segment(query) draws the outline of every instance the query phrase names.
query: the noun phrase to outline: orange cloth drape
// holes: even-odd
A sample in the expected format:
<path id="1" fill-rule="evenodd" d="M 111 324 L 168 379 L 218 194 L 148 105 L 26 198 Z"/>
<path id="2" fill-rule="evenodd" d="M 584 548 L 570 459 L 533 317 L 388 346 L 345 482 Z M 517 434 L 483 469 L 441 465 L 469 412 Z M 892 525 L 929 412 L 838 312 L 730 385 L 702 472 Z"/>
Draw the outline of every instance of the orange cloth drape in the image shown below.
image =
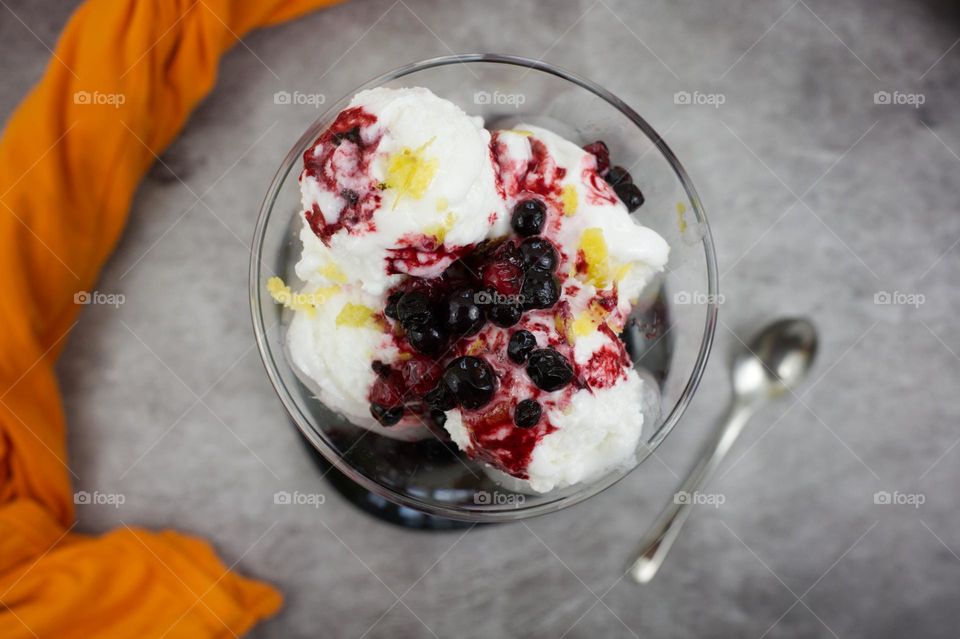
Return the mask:
<path id="1" fill-rule="evenodd" d="M 251 29 L 284 21 L 336 0 L 87 0 L 71 18 L 42 79 L 9 120 L 0 143 L 0 377 L 0 638 L 171 637 L 233 637 L 280 608 L 281 598 L 275 589 L 227 570 L 207 543 L 176 533 L 123 528 L 96 538 L 72 532 L 73 498 L 66 462 L 65 425 L 53 364 L 81 307 L 73 302 L 75 292 L 90 290 L 123 228 L 137 183 L 214 83 L 219 56 Z"/>

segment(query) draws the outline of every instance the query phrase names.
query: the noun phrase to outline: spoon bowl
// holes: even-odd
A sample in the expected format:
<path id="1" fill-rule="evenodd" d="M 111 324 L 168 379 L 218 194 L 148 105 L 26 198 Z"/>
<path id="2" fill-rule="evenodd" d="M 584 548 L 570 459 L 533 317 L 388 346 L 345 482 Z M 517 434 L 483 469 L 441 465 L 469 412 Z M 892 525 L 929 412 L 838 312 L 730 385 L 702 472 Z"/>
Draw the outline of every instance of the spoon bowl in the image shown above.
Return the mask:
<path id="1" fill-rule="evenodd" d="M 817 349 L 817 336 L 815 327 L 808 320 L 801 318 L 785 318 L 771 323 L 761 330 L 735 358 L 732 369 L 734 395 L 743 400 L 772 398 L 794 389 L 806 375 L 815 357 Z"/>

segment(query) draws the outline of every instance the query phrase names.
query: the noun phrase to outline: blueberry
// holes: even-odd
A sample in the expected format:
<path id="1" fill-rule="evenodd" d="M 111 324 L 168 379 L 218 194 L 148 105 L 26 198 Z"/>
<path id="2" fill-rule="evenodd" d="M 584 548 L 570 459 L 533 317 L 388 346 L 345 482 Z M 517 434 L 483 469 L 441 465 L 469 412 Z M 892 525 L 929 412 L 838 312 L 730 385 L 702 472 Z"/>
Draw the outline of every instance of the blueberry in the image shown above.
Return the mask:
<path id="1" fill-rule="evenodd" d="M 447 335 L 438 325 L 432 322 L 428 322 L 420 325 L 414 325 L 407 328 L 406 337 L 412 348 L 420 353 L 432 357 L 437 357 L 442 353 L 447 343 Z"/>
<path id="2" fill-rule="evenodd" d="M 539 421 L 542 414 L 542 407 L 538 401 L 531 399 L 525 399 L 517 404 L 514 411 L 514 422 L 517 427 L 524 428 L 533 428 Z"/>
<path id="3" fill-rule="evenodd" d="M 459 336 L 473 335 L 481 329 L 485 320 L 483 310 L 478 304 L 478 292 L 472 288 L 466 288 L 453 292 L 448 298 L 444 320 L 452 335 Z"/>
<path id="4" fill-rule="evenodd" d="M 503 328 L 507 328 L 518 323 L 522 316 L 522 309 L 520 305 L 516 304 L 502 303 L 504 304 L 495 304 L 491 306 L 487 312 L 489 320 L 495 325 Z"/>
<path id="5" fill-rule="evenodd" d="M 391 371 L 391 367 L 379 360 L 374 360 L 371 364 L 372 369 L 378 377 L 382 379 L 386 379 L 389 375 Z"/>
<path id="6" fill-rule="evenodd" d="M 552 273 L 532 270 L 526 274 L 521 292 L 524 309 L 548 309 L 554 306 L 560 297 L 560 282 Z"/>
<path id="7" fill-rule="evenodd" d="M 423 399 L 433 410 L 445 411 L 453 409 L 456 405 L 456 399 L 445 384 L 441 383 L 424 395 Z"/>
<path id="8" fill-rule="evenodd" d="M 524 330 L 517 330 L 511 337 L 508 344 L 508 357 L 513 361 L 518 364 L 524 363 L 531 352 L 535 349 L 537 345 L 535 337 L 530 331 Z"/>
<path id="9" fill-rule="evenodd" d="M 447 420 L 447 417 L 444 411 L 438 410 L 430 410 L 430 417 L 432 421 L 435 425 L 439 427 L 443 427 Z"/>
<path id="10" fill-rule="evenodd" d="M 396 306 L 398 319 L 405 328 L 425 325 L 431 322 L 434 318 L 432 305 L 428 297 L 421 293 L 414 291 L 403 294 L 399 299 Z"/>
<path id="11" fill-rule="evenodd" d="M 389 318 L 395 320 L 400 320 L 397 311 L 398 300 L 404 295 L 404 291 L 395 291 L 388 296 L 386 305 L 383 313 Z"/>
<path id="12" fill-rule="evenodd" d="M 629 183 L 621 183 L 613 187 L 617 195 L 631 213 L 638 209 L 644 203 L 645 199 L 641 191 L 635 184 Z"/>
<path id="13" fill-rule="evenodd" d="M 527 362 L 527 373 L 536 386 L 546 391 L 556 391 L 570 383 L 573 378 L 574 372 L 572 366 L 565 357 L 552 348 L 537 349 L 531 353 Z"/>
<path id="14" fill-rule="evenodd" d="M 539 199 L 528 199 L 519 202 L 513 209 L 511 224 L 514 231 L 519 235 L 525 237 L 536 235 L 540 233 L 544 225 L 546 218 L 546 207 Z"/>
<path id="15" fill-rule="evenodd" d="M 460 405 L 467 409 L 476 409 L 485 405 L 492 399 L 496 389 L 496 377 L 492 369 L 483 359 L 471 356 L 463 356 L 452 361 L 448 366 L 443 375 L 443 382 L 455 397 Z"/>
<path id="16" fill-rule="evenodd" d="M 371 415 L 383 426 L 392 426 L 399 422 L 403 415 L 404 409 L 402 406 L 392 407 L 387 407 L 373 402 L 370 406 Z"/>
<path id="17" fill-rule="evenodd" d="M 633 180 L 631 175 L 627 170 L 620 166 L 613 166 L 607 173 L 604 178 L 610 185 L 615 187 L 619 184 L 632 184 Z"/>
<path id="18" fill-rule="evenodd" d="M 558 253 L 550 241 L 540 238 L 527 238 L 520 246 L 520 251 L 523 262 L 524 269 L 551 272 L 556 269 L 559 259 Z"/>

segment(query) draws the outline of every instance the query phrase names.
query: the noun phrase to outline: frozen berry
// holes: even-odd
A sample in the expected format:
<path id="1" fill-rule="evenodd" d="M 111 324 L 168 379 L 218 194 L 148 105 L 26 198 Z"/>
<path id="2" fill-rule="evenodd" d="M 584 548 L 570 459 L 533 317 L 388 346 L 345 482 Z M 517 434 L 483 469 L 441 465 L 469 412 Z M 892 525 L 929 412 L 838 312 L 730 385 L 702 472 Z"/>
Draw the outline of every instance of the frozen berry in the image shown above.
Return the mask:
<path id="1" fill-rule="evenodd" d="M 519 402 L 514 409 L 514 422 L 517 427 L 524 428 L 533 428 L 539 421 L 542 414 L 542 407 L 538 401 L 531 399 L 526 399 Z"/>
<path id="2" fill-rule="evenodd" d="M 546 218 L 546 208 L 542 201 L 535 199 L 529 199 L 521 201 L 514 207 L 511 220 L 511 224 L 513 229 L 518 235 L 526 237 L 536 235 L 540 233 L 544 225 Z"/>
<path id="3" fill-rule="evenodd" d="M 437 363 L 421 357 L 411 357 L 399 366 L 404 387 L 411 395 L 420 396 L 426 393 L 436 385 L 442 373 L 442 367 Z"/>
<path id="4" fill-rule="evenodd" d="M 378 371 L 378 377 L 374 380 L 369 393 L 369 398 L 370 402 L 386 406 L 396 406 L 403 403 L 405 394 L 405 388 L 402 376 L 399 371 L 385 366 Z"/>
<path id="5" fill-rule="evenodd" d="M 604 178 L 610 185 L 615 187 L 619 184 L 631 184 L 633 181 L 632 177 L 626 169 L 620 166 L 611 167 Z"/>
<path id="6" fill-rule="evenodd" d="M 370 406 L 371 415 L 383 426 L 392 426 L 399 422 L 403 415 L 404 409 L 402 406 L 388 407 L 373 402 Z"/>
<path id="7" fill-rule="evenodd" d="M 557 251 L 549 240 L 534 237 L 524 240 L 520 247 L 520 252 L 525 269 L 551 272 L 555 270 L 557 266 L 559 258 Z"/>
<path id="8" fill-rule="evenodd" d="M 432 357 L 436 357 L 440 355 L 446 346 L 447 340 L 447 336 L 439 326 L 432 322 L 428 322 L 420 325 L 414 325 L 407 328 L 406 337 L 412 348 L 425 355 Z"/>
<path id="9" fill-rule="evenodd" d="M 645 199 L 641 191 L 635 184 L 629 183 L 621 183 L 613 187 L 618 197 L 624 204 L 631 213 L 638 209 L 644 203 Z"/>
<path id="10" fill-rule="evenodd" d="M 404 296 L 404 291 L 396 291 L 388 296 L 384 312 L 387 317 L 394 320 L 399 320 L 399 317 L 397 313 L 397 306 L 399 299 Z"/>
<path id="11" fill-rule="evenodd" d="M 443 375 L 443 381 L 461 406 L 467 409 L 477 409 L 487 404 L 493 397 L 496 387 L 496 378 L 492 369 L 483 359 L 471 356 L 463 356 L 454 360 L 448 366 Z"/>
<path id="12" fill-rule="evenodd" d="M 485 292 L 479 292 L 471 288 L 466 288 L 453 292 L 448 298 L 444 320 L 452 335 L 459 336 L 473 335 L 482 328 L 484 321 L 484 312 L 478 302 L 485 302 L 485 297 L 490 295 Z"/>
<path id="13" fill-rule="evenodd" d="M 521 293 L 523 306 L 527 309 L 547 309 L 553 307 L 560 297 L 560 287 L 559 280 L 551 273 L 541 271 L 531 270 L 526 274 Z"/>
<path id="14" fill-rule="evenodd" d="M 513 361 L 518 364 L 524 363 L 531 352 L 536 348 L 537 344 L 535 336 L 529 331 L 525 330 L 517 330 L 511 337 L 508 344 L 508 357 Z"/>
<path id="15" fill-rule="evenodd" d="M 445 384 L 441 383 L 424 395 L 423 399 L 432 409 L 442 411 L 450 410 L 456 406 L 456 399 L 452 394 Z"/>
<path id="16" fill-rule="evenodd" d="M 433 423 L 434 424 L 439 427 L 443 427 L 447 420 L 447 417 L 444 411 L 438 410 L 430 410 L 430 417 Z"/>
<path id="17" fill-rule="evenodd" d="M 415 326 L 420 326 L 428 324 L 433 318 L 433 310 L 431 302 L 427 296 L 420 292 L 412 291 L 404 294 L 399 299 L 396 306 L 398 318 L 402 325 L 407 328 Z"/>
<path id="18" fill-rule="evenodd" d="M 527 373 L 536 386 L 546 391 L 556 391 L 570 383 L 574 374 L 573 368 L 567 359 L 553 348 L 537 349 L 531 353 L 527 362 Z"/>
<path id="19" fill-rule="evenodd" d="M 347 202 L 351 206 L 356 205 L 359 199 L 359 195 L 356 191 L 349 189 L 343 189 L 340 194 Z"/>
<path id="20" fill-rule="evenodd" d="M 487 313 L 489 320 L 495 325 L 503 328 L 507 328 L 518 323 L 522 316 L 522 308 L 519 304 L 499 303 L 491 306 Z"/>
<path id="21" fill-rule="evenodd" d="M 521 267 L 506 261 L 495 261 L 484 264 L 481 270 L 482 281 L 485 286 L 505 295 L 514 295 L 518 293 L 521 285 L 523 273 Z"/>
<path id="22" fill-rule="evenodd" d="M 606 173 L 610 166 L 609 157 L 609 150 L 606 144 L 602 141 L 599 140 L 583 147 L 585 151 L 595 156 L 597 167 L 597 171 L 602 175 Z"/>

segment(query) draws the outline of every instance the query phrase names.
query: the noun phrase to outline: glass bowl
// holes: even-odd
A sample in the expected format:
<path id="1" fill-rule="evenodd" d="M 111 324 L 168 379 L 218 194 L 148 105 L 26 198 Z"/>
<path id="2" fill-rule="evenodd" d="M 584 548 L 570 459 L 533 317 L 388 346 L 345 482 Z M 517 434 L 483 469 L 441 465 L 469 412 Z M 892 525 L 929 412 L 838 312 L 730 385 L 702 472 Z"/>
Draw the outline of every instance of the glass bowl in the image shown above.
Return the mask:
<path id="1" fill-rule="evenodd" d="M 289 313 L 273 301 L 265 286 L 268 278 L 278 274 L 296 290 L 302 284 L 292 269 L 300 254 L 298 210 L 300 206 L 299 177 L 304 152 L 350 100 L 356 91 L 332 103 L 291 148 L 269 187 L 255 229 L 249 279 L 253 324 L 259 349 L 271 382 L 290 416 L 307 440 L 340 472 L 377 497 L 433 516 L 466 521 L 508 521 L 551 512 L 573 505 L 608 488 L 649 456 L 680 420 L 700 381 L 710 350 L 716 321 L 717 277 L 713 245 L 705 213 L 689 177 L 664 141 L 644 119 L 611 93 L 585 79 L 539 61 L 505 55 L 473 54 L 442 57 L 407 65 L 372 80 L 358 88 L 422 86 L 459 105 L 466 113 L 482 116 L 489 128 L 507 128 L 520 121 L 546 127 L 580 144 L 604 139 L 617 163 L 628 167 L 647 200 L 634 216 L 661 234 L 672 247 L 667 269 L 641 301 L 622 336 L 640 372 L 659 389 L 654 418 L 644 425 L 642 442 L 632 468 L 620 469 L 593 482 L 537 495 L 516 492 L 492 479 L 481 463 L 469 459 L 451 443 L 433 439 L 409 443 L 387 438 L 356 426 L 324 406 L 293 372 L 284 350 L 284 332 Z"/>

